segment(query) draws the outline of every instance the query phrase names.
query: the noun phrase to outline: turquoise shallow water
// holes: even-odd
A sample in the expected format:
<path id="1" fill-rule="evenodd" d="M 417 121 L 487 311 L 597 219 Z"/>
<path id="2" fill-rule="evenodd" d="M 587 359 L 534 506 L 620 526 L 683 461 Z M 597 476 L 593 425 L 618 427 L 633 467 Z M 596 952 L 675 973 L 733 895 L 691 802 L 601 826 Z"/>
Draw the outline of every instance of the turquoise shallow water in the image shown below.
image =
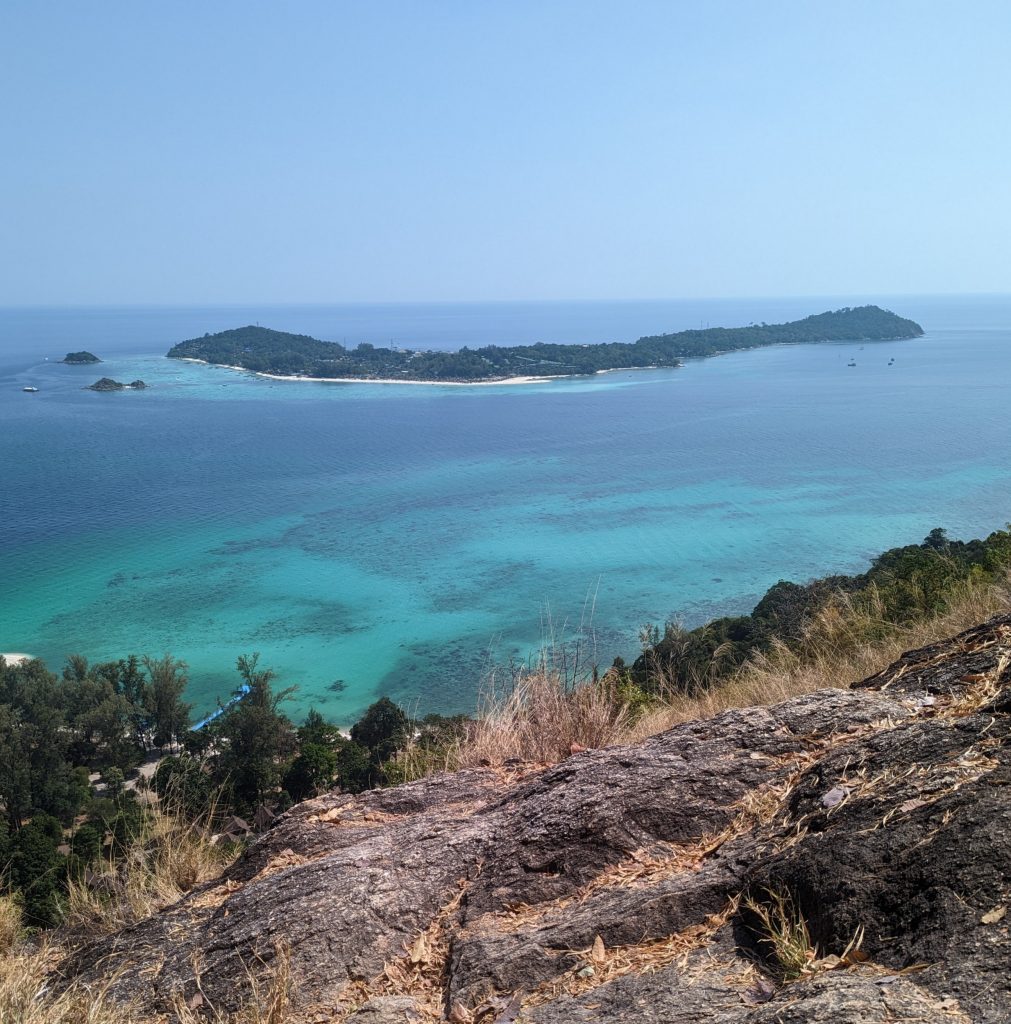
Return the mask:
<path id="1" fill-rule="evenodd" d="M 777 348 L 719 357 L 672 371 L 629 372 L 537 385 L 480 389 L 286 383 L 161 358 L 167 342 L 254 318 L 249 311 L 27 311 L 0 313 L 0 650 L 28 650 L 58 665 L 71 650 L 96 658 L 168 650 L 190 662 L 192 698 L 201 711 L 233 688 L 235 655 L 253 649 L 299 690 L 296 716 L 313 704 L 345 723 L 381 692 L 422 710 L 469 710 L 488 664 L 528 658 L 550 627 L 570 637 L 593 616 L 584 641 L 602 663 L 635 653 L 638 626 L 678 615 L 691 624 L 717 613 L 747 609 L 773 581 L 859 569 L 885 546 L 919 540 L 936 524 L 962 535 L 982 535 L 1011 519 L 1011 423 L 1006 411 L 1011 370 L 1011 300 L 895 300 L 891 308 L 922 321 L 928 336 L 912 342 Z M 531 307 L 460 307 L 354 311 L 358 319 L 323 309 L 258 311 L 264 324 L 339 338 L 348 321 L 396 332 L 403 345 L 480 340 L 480 320 L 518 340 L 622 337 L 699 322 L 699 306 Z M 842 303 L 771 299 L 766 305 L 711 304 L 700 316 L 716 324 L 799 315 Z M 147 392 L 103 395 L 80 390 L 99 375 L 148 381 Z M 100 370 L 40 361 L 83 346 L 107 357 Z"/>

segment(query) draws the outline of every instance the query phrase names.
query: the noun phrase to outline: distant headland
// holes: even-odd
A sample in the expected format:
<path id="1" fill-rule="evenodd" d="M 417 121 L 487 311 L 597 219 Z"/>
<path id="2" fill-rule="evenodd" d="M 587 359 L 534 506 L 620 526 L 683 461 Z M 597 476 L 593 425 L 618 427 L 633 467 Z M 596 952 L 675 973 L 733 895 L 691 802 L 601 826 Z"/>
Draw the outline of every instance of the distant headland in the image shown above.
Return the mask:
<path id="1" fill-rule="evenodd" d="M 765 346 L 840 341 L 876 341 L 910 339 L 924 334 L 919 324 L 873 305 L 828 311 L 786 324 L 754 324 L 737 328 L 711 328 L 643 337 L 632 343 L 546 344 L 504 347 L 492 345 L 477 349 L 463 348 L 456 352 L 419 351 L 377 347 L 365 342 L 352 349 L 336 343 L 255 326 L 237 328 L 181 342 L 167 352 L 170 358 L 190 359 L 276 377 L 313 380 L 459 384 L 498 383 L 591 374 L 618 369 L 665 368 L 680 366 L 682 360 Z"/>
<path id="2" fill-rule="evenodd" d="M 92 364 L 101 362 L 102 360 L 91 352 L 85 351 L 71 352 L 67 354 L 61 362 L 68 364 Z"/>

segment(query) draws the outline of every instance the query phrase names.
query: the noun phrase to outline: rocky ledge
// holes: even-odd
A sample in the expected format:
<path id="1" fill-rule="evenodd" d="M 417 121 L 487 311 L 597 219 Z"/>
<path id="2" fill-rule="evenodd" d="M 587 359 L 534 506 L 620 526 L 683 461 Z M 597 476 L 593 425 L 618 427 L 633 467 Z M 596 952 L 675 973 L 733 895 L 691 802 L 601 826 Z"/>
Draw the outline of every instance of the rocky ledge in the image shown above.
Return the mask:
<path id="1" fill-rule="evenodd" d="M 1011 954 L 1006 909 L 1011 901 L 1011 615 L 905 656 L 885 671 L 848 689 L 821 691 L 773 706 L 742 709 L 677 727 L 640 745 L 582 752 L 553 767 L 523 764 L 458 772 L 356 797 L 332 794 L 294 807 L 218 880 L 159 914 L 80 950 L 70 972 L 87 981 L 113 980 L 113 992 L 164 1012 L 180 997 L 198 1012 L 231 1009 L 247 999 L 252 978 L 263 978 L 283 957 L 290 967 L 297 1020 L 371 1023 L 419 1021 L 551 1024 L 636 1022 L 750 1024 L 895 1021 L 1008 1022 L 1011 1003 Z"/>

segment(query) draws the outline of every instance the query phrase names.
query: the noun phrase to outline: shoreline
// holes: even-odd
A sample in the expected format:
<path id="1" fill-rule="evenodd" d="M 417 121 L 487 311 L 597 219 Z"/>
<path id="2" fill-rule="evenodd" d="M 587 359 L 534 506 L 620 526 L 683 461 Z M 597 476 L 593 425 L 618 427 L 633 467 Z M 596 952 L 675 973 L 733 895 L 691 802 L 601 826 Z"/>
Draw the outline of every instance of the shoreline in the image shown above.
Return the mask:
<path id="1" fill-rule="evenodd" d="M 8 666 L 16 666 L 28 661 L 33 660 L 33 656 L 29 654 L 17 652 L 0 652 L 0 655 L 5 661 Z"/>
<path id="2" fill-rule="evenodd" d="M 581 376 L 573 374 L 544 377 L 530 376 L 522 376 L 474 381 L 443 381 L 388 378 L 326 378 L 301 375 L 282 375 L 250 370 L 245 367 L 214 363 L 193 357 L 171 357 L 183 361 L 242 372 L 266 379 L 282 381 L 326 383 L 360 384 L 413 385 L 445 387 L 472 387 L 479 386 L 516 385 L 547 382 Z"/>

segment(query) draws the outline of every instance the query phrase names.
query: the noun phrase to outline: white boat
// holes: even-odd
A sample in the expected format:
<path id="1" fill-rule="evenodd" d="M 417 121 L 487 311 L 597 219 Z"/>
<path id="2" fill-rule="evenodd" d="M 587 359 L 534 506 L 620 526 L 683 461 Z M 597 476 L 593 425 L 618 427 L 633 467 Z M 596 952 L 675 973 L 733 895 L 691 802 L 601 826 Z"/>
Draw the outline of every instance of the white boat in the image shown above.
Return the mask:
<path id="1" fill-rule="evenodd" d="M 34 393 L 39 391 L 38 387 L 30 386 L 26 386 L 21 389 L 25 392 Z"/>

